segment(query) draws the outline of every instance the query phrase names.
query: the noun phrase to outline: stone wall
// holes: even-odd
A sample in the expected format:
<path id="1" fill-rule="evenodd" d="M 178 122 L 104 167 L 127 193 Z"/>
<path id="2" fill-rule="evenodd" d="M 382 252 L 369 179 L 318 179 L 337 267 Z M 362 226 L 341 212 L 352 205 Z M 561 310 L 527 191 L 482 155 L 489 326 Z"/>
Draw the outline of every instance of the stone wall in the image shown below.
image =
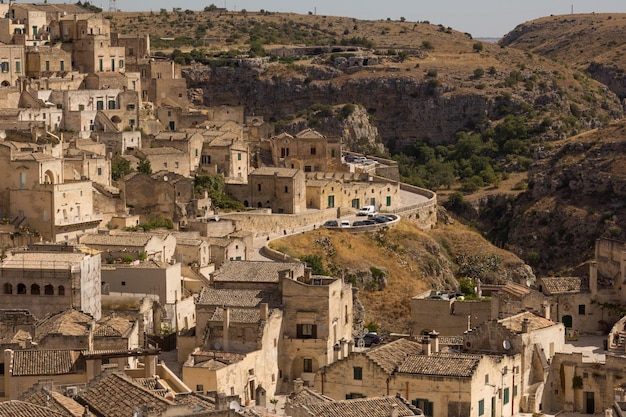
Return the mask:
<path id="1" fill-rule="evenodd" d="M 299 214 L 273 214 L 268 210 L 257 210 L 250 212 L 220 214 L 221 218 L 237 221 L 243 230 L 252 230 L 256 231 L 256 237 L 268 235 L 272 233 L 282 233 L 286 231 L 290 233 L 298 229 L 305 228 L 309 228 L 313 225 L 321 225 L 327 220 L 336 219 L 338 214 L 338 208 L 329 208 L 331 209 L 309 211 Z"/>

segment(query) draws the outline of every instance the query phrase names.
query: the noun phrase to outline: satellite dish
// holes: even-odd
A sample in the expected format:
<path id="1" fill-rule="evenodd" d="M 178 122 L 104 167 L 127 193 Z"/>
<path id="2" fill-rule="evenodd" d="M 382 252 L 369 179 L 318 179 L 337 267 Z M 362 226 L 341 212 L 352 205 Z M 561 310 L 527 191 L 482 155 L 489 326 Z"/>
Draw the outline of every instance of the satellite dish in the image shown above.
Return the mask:
<path id="1" fill-rule="evenodd" d="M 504 340 L 502 344 L 504 349 L 507 350 L 509 350 L 511 348 L 511 344 L 509 340 Z"/>
<path id="2" fill-rule="evenodd" d="M 0 131 L 0 138 L 2 139 L 6 139 L 7 137 L 7 135 L 5 131 Z"/>
<path id="3" fill-rule="evenodd" d="M 241 408 L 240 404 L 236 401 L 231 401 L 229 405 L 229 409 L 237 411 L 240 411 L 241 409 Z"/>
<path id="4" fill-rule="evenodd" d="M 527 287 L 531 287 L 532 283 L 530 279 L 527 279 L 526 282 Z"/>
<path id="5" fill-rule="evenodd" d="M 168 181 L 168 177 L 166 174 L 163 178 L 164 181 Z"/>

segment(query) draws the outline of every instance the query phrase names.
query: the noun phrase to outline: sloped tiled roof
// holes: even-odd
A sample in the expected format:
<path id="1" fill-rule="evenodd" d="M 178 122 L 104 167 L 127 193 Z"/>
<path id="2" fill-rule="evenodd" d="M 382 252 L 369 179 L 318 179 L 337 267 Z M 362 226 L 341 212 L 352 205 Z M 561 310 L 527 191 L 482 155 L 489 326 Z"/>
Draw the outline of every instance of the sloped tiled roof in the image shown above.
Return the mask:
<path id="1" fill-rule="evenodd" d="M 278 295 L 270 291 L 258 290 L 248 290 L 244 289 L 240 290 L 230 289 L 216 289 L 204 287 L 200 293 L 198 304 L 204 305 L 238 307 L 257 307 L 262 303 L 267 303 L 271 306 L 277 306 L 280 302 Z"/>
<path id="2" fill-rule="evenodd" d="M 279 177 L 294 177 L 298 173 L 298 169 L 285 168 L 269 167 L 260 167 L 253 171 L 249 176 L 272 176 L 276 175 Z"/>
<path id="3" fill-rule="evenodd" d="M 397 367 L 405 361 L 408 355 L 419 355 L 422 351 L 422 347 L 420 343 L 406 339 L 398 339 L 398 340 L 372 348 L 365 355 L 371 360 L 380 366 L 383 370 L 389 374 L 395 371 Z"/>
<path id="4" fill-rule="evenodd" d="M 83 406 L 72 399 L 56 391 L 48 391 L 40 390 L 32 394 L 21 399 L 27 402 L 44 407 L 69 417 L 82 417 L 85 411 Z"/>
<path id="5" fill-rule="evenodd" d="M 435 353 L 430 355 L 410 355 L 398 368 L 398 373 L 405 373 L 421 375 L 434 376 L 471 377 L 482 358 L 482 355 L 462 354 Z"/>
<path id="6" fill-rule="evenodd" d="M 213 399 L 198 393 L 193 392 L 191 393 L 187 393 L 177 394 L 175 398 L 175 403 L 178 405 L 185 405 L 191 407 L 194 411 L 198 413 L 203 412 L 215 411 L 216 409 L 215 403 Z"/>
<path id="7" fill-rule="evenodd" d="M 526 311 L 513 316 L 498 320 L 498 323 L 510 330 L 520 333 L 522 332 L 522 324 L 526 318 L 528 321 L 528 331 L 531 331 L 549 327 L 555 324 L 553 321 L 537 315 L 531 312 Z"/>
<path id="8" fill-rule="evenodd" d="M 230 319 L 231 323 L 258 323 L 260 319 L 260 312 L 258 308 L 230 308 Z M 215 310 L 209 321 L 224 321 L 224 309 L 218 306 Z"/>
<path id="9" fill-rule="evenodd" d="M 411 407 L 399 397 L 376 397 L 374 398 L 366 398 L 329 402 L 320 402 L 309 405 L 305 407 L 310 411 L 312 416 L 319 417 L 361 417 L 365 416 L 372 417 L 388 417 L 395 404 L 397 412 L 397 416 L 401 417 L 418 415 L 417 410 Z"/>
<path id="10" fill-rule="evenodd" d="M 297 405 L 308 405 L 316 403 L 325 402 L 330 402 L 334 400 L 319 393 L 307 387 L 303 387 L 299 392 L 294 391 L 289 395 L 288 400 L 290 404 Z"/>
<path id="11" fill-rule="evenodd" d="M 133 382 L 131 379 L 120 373 L 112 373 L 112 374 L 97 378 L 90 383 L 87 388 L 79 393 L 80 400 L 86 404 L 96 414 L 106 417 L 128 417 L 133 416 L 138 409 L 157 414 L 163 413 L 173 403 L 170 401 Z"/>
<path id="12" fill-rule="evenodd" d="M 27 402 L 14 400 L 0 403 L 0 417 L 73 417 L 70 415 L 57 412 L 51 409 Z"/>
<path id="13" fill-rule="evenodd" d="M 515 298 L 519 299 L 525 296 L 530 293 L 530 289 L 521 285 L 510 282 L 507 283 L 498 291 L 507 298 Z"/>
<path id="14" fill-rule="evenodd" d="M 90 329 L 90 322 L 94 319 L 90 316 L 74 309 L 69 309 L 62 312 L 48 316 L 44 318 L 36 324 L 35 335 L 35 341 L 39 342 L 49 335 L 54 334 L 61 334 L 65 336 L 83 336 L 87 335 Z"/>
<path id="15" fill-rule="evenodd" d="M 303 266 L 300 262 L 290 263 L 259 261 L 230 261 L 224 263 L 219 271 L 214 274 L 214 281 L 219 282 L 279 282 L 279 272 L 286 270 L 297 270 Z"/>
<path id="16" fill-rule="evenodd" d="M 134 323 L 122 317 L 110 316 L 100 320 L 97 324 L 94 332 L 94 336 L 99 337 L 127 337 L 129 333 L 132 330 Z"/>
<path id="17" fill-rule="evenodd" d="M 568 293 L 577 293 L 581 291 L 581 279 L 577 277 L 550 277 L 546 278 L 542 278 L 544 292 L 549 295 L 563 294 Z"/>
<path id="18" fill-rule="evenodd" d="M 58 375 L 80 373 L 84 369 L 84 364 L 79 363 L 80 355 L 80 351 L 66 350 L 18 350 L 13 352 L 12 376 Z"/>
<path id="19" fill-rule="evenodd" d="M 146 246 L 152 237 L 149 235 L 141 233 L 134 234 L 86 234 L 80 238 L 80 243 L 89 246 L 114 246 L 135 247 L 142 248 Z"/>

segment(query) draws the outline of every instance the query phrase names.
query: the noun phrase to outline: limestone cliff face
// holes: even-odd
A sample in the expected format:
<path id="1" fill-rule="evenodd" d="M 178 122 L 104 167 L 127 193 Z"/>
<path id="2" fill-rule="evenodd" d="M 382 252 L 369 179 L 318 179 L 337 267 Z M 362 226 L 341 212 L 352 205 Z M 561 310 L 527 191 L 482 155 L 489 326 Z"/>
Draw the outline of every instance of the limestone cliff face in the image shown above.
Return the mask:
<path id="1" fill-rule="evenodd" d="M 597 84 L 587 86 L 587 91 L 594 91 L 596 102 L 592 109 L 578 109 L 584 101 L 576 97 L 582 90 L 566 91 L 550 78 L 552 71 L 534 69 L 522 77 L 546 77 L 540 88 L 508 88 L 502 86 L 509 73 L 504 72 L 495 74 L 488 81 L 499 88 L 488 93 L 473 87 L 480 82 L 455 73 L 440 73 L 437 78 L 424 77 L 423 73 L 370 70 L 349 75 L 331 66 L 310 66 L 291 71 L 274 64 L 255 62 L 255 64 L 213 68 L 205 66 L 198 66 L 183 71 L 189 86 L 197 96 L 201 89 L 205 106 L 244 105 L 246 111 L 265 116 L 269 121 L 283 119 L 315 104 L 340 105 L 347 103 L 362 104 L 375 123 L 383 142 L 392 152 L 420 140 L 433 144 L 450 144 L 459 130 L 472 130 L 486 122 L 500 120 L 507 114 L 520 114 L 530 109 L 553 118 L 556 122 L 563 117 L 572 116 L 572 106 L 577 108 L 576 116 L 584 128 L 599 127 L 606 120 L 621 116 L 622 112 L 618 99 L 604 87 Z"/>

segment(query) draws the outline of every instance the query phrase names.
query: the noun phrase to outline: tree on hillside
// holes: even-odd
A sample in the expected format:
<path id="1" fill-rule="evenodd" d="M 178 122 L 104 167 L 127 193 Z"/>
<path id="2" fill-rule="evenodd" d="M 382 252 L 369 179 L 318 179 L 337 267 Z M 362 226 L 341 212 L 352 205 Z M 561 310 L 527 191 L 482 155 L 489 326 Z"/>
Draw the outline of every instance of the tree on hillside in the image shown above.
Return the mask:
<path id="1" fill-rule="evenodd" d="M 112 180 L 116 181 L 119 179 L 132 172 L 132 169 L 128 160 L 121 157 L 121 156 L 117 155 L 111 162 L 111 172 Z"/>

